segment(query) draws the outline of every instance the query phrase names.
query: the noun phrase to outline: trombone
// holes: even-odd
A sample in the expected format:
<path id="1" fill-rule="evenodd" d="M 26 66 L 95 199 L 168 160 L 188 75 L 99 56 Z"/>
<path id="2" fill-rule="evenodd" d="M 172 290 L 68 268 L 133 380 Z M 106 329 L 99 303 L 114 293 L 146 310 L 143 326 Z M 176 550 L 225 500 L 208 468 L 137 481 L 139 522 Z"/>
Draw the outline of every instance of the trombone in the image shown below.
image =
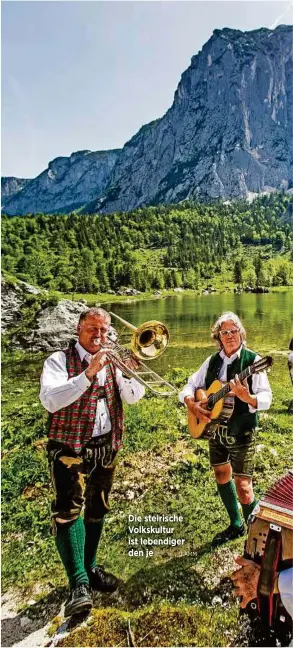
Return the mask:
<path id="1" fill-rule="evenodd" d="M 131 342 L 131 350 L 127 349 L 122 345 L 109 339 L 108 345 L 101 345 L 105 350 L 110 360 L 121 370 L 123 374 L 131 378 L 135 378 L 137 381 L 157 395 L 168 397 L 173 395 L 177 392 L 176 388 L 166 381 L 155 372 L 149 368 L 142 360 L 149 360 L 157 358 L 163 353 L 169 342 L 169 333 L 167 327 L 160 322 L 153 320 L 136 327 L 112 312 L 108 313 L 117 319 L 127 327 L 133 331 Z M 131 369 L 127 366 L 126 361 L 134 356 L 140 362 L 136 370 Z"/>

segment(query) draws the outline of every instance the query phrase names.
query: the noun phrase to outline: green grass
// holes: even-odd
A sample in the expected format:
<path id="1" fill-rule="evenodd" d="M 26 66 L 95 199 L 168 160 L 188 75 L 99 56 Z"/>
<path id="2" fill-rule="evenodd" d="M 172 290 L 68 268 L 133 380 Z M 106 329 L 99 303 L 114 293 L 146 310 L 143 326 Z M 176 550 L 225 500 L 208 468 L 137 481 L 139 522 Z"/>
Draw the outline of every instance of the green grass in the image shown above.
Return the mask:
<path id="1" fill-rule="evenodd" d="M 218 609 L 196 606 L 157 604 L 129 613 L 114 609 L 95 610 L 88 625 L 82 628 L 78 628 L 57 645 L 62 646 L 121 646 L 134 645 L 128 643 L 129 631 L 129 624 L 136 645 L 143 646 L 207 646 L 212 645 L 212 640 L 216 634 L 219 638 L 218 646 L 225 646 L 232 635 L 236 620 L 236 615 L 230 610 L 223 611 Z M 223 624 L 223 617 L 225 621 L 225 634 L 222 634 Z"/>
<path id="2" fill-rule="evenodd" d="M 112 508 L 106 519 L 98 560 L 125 581 L 118 593 L 111 596 L 97 595 L 90 624 L 74 631 L 60 645 L 81 646 L 126 645 L 129 620 L 138 645 L 181 645 L 214 646 L 231 645 L 239 632 L 238 607 L 227 579 L 233 568 L 233 553 L 243 551 L 243 540 L 239 539 L 215 551 L 211 545 L 212 538 L 227 522 L 209 466 L 207 442 L 193 441 L 187 431 L 185 410 L 177 405 L 176 397 L 167 401 L 149 396 L 134 406 L 126 407 L 126 435 L 112 494 Z M 38 401 L 39 379 L 42 357 L 19 354 L 6 358 L 3 369 L 2 514 L 2 589 L 17 588 L 22 592 L 24 602 L 31 598 L 37 583 L 39 590 L 37 608 L 46 604 L 48 593 L 61 602 L 65 597 L 66 580 L 49 528 L 51 491 L 45 453 L 46 435 L 46 414 Z M 255 489 L 258 498 L 274 481 L 286 472 L 291 464 L 291 422 L 287 407 L 292 396 L 285 356 L 276 355 L 270 378 L 275 400 L 270 411 L 262 414 L 256 458 Z M 171 514 L 184 515 L 183 524 L 175 523 L 173 537 L 184 538 L 184 546 L 156 547 L 152 557 L 128 557 L 129 548 L 128 515 Z M 178 386 L 184 382 L 189 372 L 181 368 L 169 377 Z M 215 596 L 219 596 L 225 605 L 212 603 Z"/>

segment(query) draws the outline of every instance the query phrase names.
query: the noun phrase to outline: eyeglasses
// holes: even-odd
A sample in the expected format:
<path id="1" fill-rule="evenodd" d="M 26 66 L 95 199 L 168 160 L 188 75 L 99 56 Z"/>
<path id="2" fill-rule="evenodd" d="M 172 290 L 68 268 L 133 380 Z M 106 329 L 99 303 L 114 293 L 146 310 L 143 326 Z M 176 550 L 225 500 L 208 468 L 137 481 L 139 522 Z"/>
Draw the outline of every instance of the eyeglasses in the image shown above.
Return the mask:
<path id="1" fill-rule="evenodd" d="M 221 330 L 219 333 L 221 337 L 227 337 L 229 335 L 235 336 L 236 335 L 239 333 L 239 329 L 235 328 L 228 330 L 230 329 Z"/>

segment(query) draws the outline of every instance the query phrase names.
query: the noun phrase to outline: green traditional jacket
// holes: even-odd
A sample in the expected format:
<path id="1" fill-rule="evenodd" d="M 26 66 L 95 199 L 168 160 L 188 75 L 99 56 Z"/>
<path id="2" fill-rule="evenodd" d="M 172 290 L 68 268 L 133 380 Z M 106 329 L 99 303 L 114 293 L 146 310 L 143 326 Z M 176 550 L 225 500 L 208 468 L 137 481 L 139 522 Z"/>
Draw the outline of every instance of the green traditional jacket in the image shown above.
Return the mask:
<path id="1" fill-rule="evenodd" d="M 257 412 L 253 413 L 250 412 L 248 404 L 235 397 L 234 411 L 228 423 L 228 430 L 231 435 L 237 435 L 249 430 L 254 429 L 258 424 L 258 419 Z M 248 366 L 252 365 L 257 354 L 243 346 L 239 358 L 237 357 L 231 364 L 227 366 L 227 381 L 229 381 L 246 369 Z M 223 360 L 218 352 L 211 357 L 208 368 L 206 378 L 206 389 L 208 389 L 214 380 L 219 380 L 219 376 Z M 253 393 L 252 386 L 252 378 L 250 375 L 248 382 L 250 393 Z"/>

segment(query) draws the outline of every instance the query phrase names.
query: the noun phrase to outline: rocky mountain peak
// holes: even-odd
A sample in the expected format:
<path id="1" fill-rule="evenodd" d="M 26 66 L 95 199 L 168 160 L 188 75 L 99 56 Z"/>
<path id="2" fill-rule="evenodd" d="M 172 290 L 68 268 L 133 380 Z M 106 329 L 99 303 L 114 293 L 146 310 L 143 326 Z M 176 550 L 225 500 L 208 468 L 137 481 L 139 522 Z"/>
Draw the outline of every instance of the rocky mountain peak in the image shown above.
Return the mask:
<path id="1" fill-rule="evenodd" d="M 174 96 L 173 104 L 163 117 L 143 126 L 125 145 L 121 151 L 94 152 L 80 151 L 67 158 L 57 158 L 49 165 L 42 182 L 31 181 L 16 198 L 12 197 L 4 206 L 6 213 L 26 213 L 30 211 L 69 211 L 84 204 L 83 211 L 87 213 L 98 211 L 104 212 L 127 211 L 143 205 L 176 202 L 187 199 L 206 200 L 243 198 L 274 189 L 289 190 L 292 186 L 292 160 L 293 68 L 292 45 L 293 27 L 282 25 L 273 30 L 262 28 L 247 32 L 226 28 L 214 31 L 211 37 L 198 54 L 192 57 L 190 66 L 182 75 Z"/>
<path id="2" fill-rule="evenodd" d="M 216 30 L 200 52 L 192 58 L 189 68 L 183 73 L 175 94 L 173 104 L 161 120 L 157 120 L 151 129 L 140 131 L 128 144 L 133 162 L 129 166 L 129 151 L 123 149 L 118 163 L 114 168 L 111 180 L 103 201 L 99 205 L 101 211 L 129 210 L 140 205 L 175 202 L 187 199 L 211 200 L 219 198 L 231 199 L 239 197 L 247 197 L 271 189 L 288 189 L 292 184 L 292 27 L 283 26 L 275 30 L 261 29 L 249 32 L 229 29 Z"/>

